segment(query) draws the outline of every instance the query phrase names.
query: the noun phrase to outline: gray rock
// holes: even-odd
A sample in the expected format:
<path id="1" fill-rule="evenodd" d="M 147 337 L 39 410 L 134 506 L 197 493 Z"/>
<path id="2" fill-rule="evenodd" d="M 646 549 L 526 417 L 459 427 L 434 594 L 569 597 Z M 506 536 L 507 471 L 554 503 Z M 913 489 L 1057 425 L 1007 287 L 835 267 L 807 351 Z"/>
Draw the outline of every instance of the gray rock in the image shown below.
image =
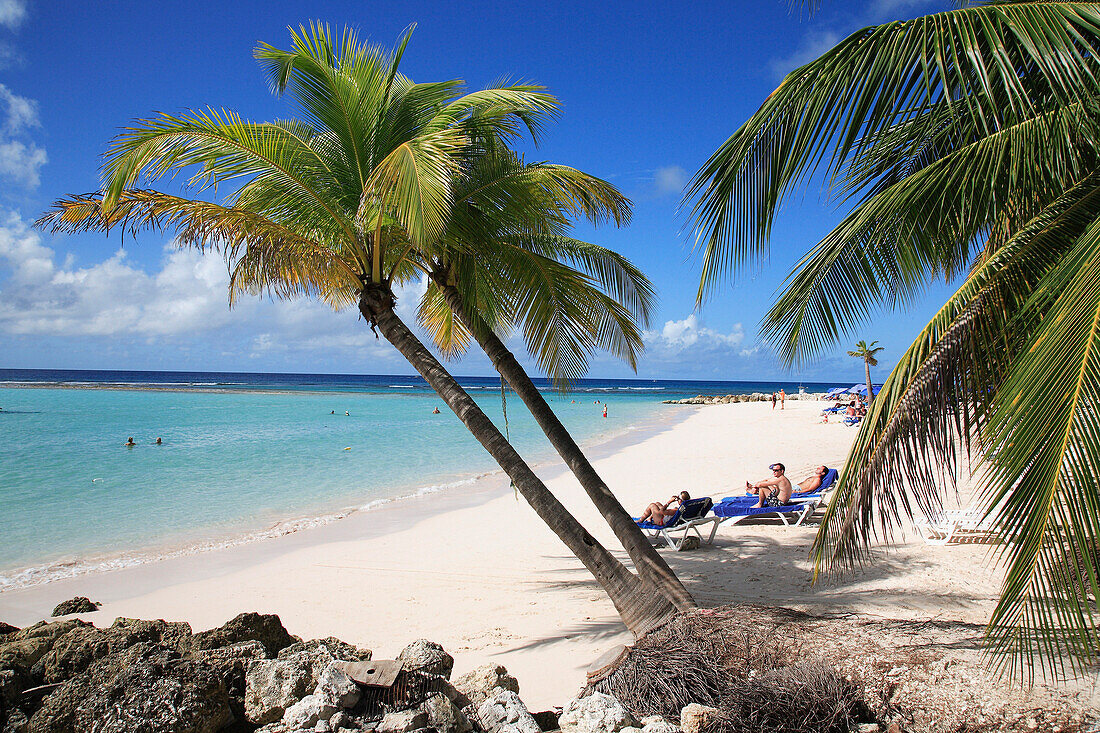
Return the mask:
<path id="1" fill-rule="evenodd" d="M 386 714 L 376 728 L 376 733 L 407 733 L 418 730 L 427 726 L 428 720 L 427 714 L 420 710 L 413 709 Z"/>
<path id="2" fill-rule="evenodd" d="M 498 687 L 519 694 L 519 684 L 515 677 L 509 675 L 505 667 L 498 665 L 483 665 L 463 674 L 453 681 L 453 686 L 477 708 L 491 695 L 493 690 Z"/>
<path id="3" fill-rule="evenodd" d="M 79 613 L 89 613 L 96 612 L 101 604 L 93 602 L 86 597 L 75 597 L 57 605 L 50 616 L 56 617 Z"/>
<path id="4" fill-rule="evenodd" d="M 668 722 L 660 714 L 643 718 L 641 720 L 642 729 L 643 733 L 681 733 L 679 726 Z"/>
<path id="5" fill-rule="evenodd" d="M 266 651 L 261 643 L 253 640 L 239 643 L 231 646 L 197 651 L 192 654 L 194 659 L 205 662 L 214 666 L 241 665 L 245 668 L 251 661 L 265 659 Z"/>
<path id="6" fill-rule="evenodd" d="M 234 721 L 229 696 L 222 681 L 215 671 L 206 665 L 182 658 L 176 650 L 141 641 L 120 653 L 110 655 L 93 663 L 85 673 L 71 679 L 48 695 L 30 721 L 30 730 L 36 733 L 69 733 L 94 730 L 98 733 L 214 733 Z"/>
<path id="7" fill-rule="evenodd" d="M 312 728 L 320 721 L 327 721 L 339 710 L 318 695 L 308 695 L 290 706 L 286 711 L 282 719 L 283 725 L 289 730 L 298 730 Z"/>
<path id="8" fill-rule="evenodd" d="M 541 730 L 516 692 L 497 687 L 478 708 L 477 714 L 482 727 L 490 733 L 541 733 Z"/>
<path id="9" fill-rule="evenodd" d="M 345 711 L 338 711 L 329 719 L 328 723 L 331 730 L 339 730 L 342 728 L 351 728 L 355 725 L 351 717 Z"/>
<path id="10" fill-rule="evenodd" d="M 408 645 L 399 653 L 397 660 L 402 662 L 404 671 L 420 671 L 449 678 L 453 668 L 454 658 L 445 651 L 442 646 L 429 640 L 419 639 Z"/>
<path id="11" fill-rule="evenodd" d="M 681 715 L 680 726 L 683 733 L 701 733 L 706 724 L 713 720 L 720 714 L 719 710 L 715 708 L 694 703 L 692 703 L 681 709 Z"/>
<path id="12" fill-rule="evenodd" d="M 359 648 L 333 637 L 327 637 L 322 639 L 315 639 L 307 641 L 298 641 L 280 650 L 278 654 L 280 658 L 292 655 L 302 651 L 308 651 L 316 649 L 322 646 L 337 660 L 352 661 L 369 661 L 372 657 L 372 650 Z"/>
<path id="13" fill-rule="evenodd" d="M 46 684 L 62 682 L 81 673 L 94 662 L 111 654 L 119 653 L 138 643 L 144 642 L 162 645 L 179 651 L 184 640 L 190 636 L 190 626 L 185 623 L 168 623 L 162 620 L 154 621 L 144 621 L 119 618 L 110 628 L 101 630 L 91 626 L 78 626 L 57 638 L 48 651 L 32 668 L 32 677 Z"/>
<path id="14" fill-rule="evenodd" d="M 46 654 L 56 640 L 73 629 L 83 627 L 93 627 L 90 623 L 84 622 L 77 619 L 72 619 L 64 621 L 51 623 L 41 622 L 7 635 L 0 644 L 0 669 L 11 669 L 26 672 Z"/>
<path id="15" fill-rule="evenodd" d="M 238 643 L 255 640 L 264 646 L 267 658 L 275 658 L 282 649 L 293 644 L 298 640 L 287 632 L 276 614 L 242 613 L 219 628 L 201 632 L 193 635 L 189 647 L 194 651 L 230 646 Z"/>
<path id="16" fill-rule="evenodd" d="M 10 624 L 4 622 L 0 622 L 0 637 L 10 634 L 14 634 L 20 630 L 19 628 Z"/>
<path id="17" fill-rule="evenodd" d="M 559 715 L 555 710 L 548 710 L 547 711 L 531 712 L 532 716 L 542 731 L 554 731 L 559 729 L 558 719 Z"/>
<path id="18" fill-rule="evenodd" d="M 263 725 L 279 720 L 290 706 L 304 698 L 314 690 L 322 672 L 334 659 L 324 646 L 308 651 L 304 651 L 278 659 L 262 659 L 249 662 L 245 675 L 244 705 L 246 718 L 254 724 Z"/>
<path id="19" fill-rule="evenodd" d="M 436 693 L 428 697 L 418 708 L 428 715 L 428 721 L 426 725 L 439 733 L 469 733 L 473 728 L 472 724 L 459 708 L 444 693 Z"/>
<path id="20" fill-rule="evenodd" d="M 636 726 L 637 722 L 619 701 L 612 696 L 596 692 L 586 697 L 572 699 L 564 708 L 558 722 L 563 733 L 616 733 L 624 728 Z"/>
<path id="21" fill-rule="evenodd" d="M 6 719 L 0 714 L 0 733 L 27 733 L 29 729 L 29 721 L 25 714 L 19 708 L 12 708 L 6 714 Z"/>
<path id="22" fill-rule="evenodd" d="M 320 675 L 314 695 L 320 698 L 337 709 L 354 707 L 359 701 L 361 697 L 361 691 L 358 685 L 341 669 L 330 662 Z"/>

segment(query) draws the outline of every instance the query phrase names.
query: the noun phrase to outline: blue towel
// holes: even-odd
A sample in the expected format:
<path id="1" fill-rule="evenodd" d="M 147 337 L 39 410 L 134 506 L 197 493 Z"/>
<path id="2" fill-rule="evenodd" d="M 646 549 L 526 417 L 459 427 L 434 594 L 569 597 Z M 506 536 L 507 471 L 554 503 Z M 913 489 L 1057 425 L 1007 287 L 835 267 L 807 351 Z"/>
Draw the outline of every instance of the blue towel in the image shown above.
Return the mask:
<path id="1" fill-rule="evenodd" d="M 722 502 L 714 506 L 714 515 L 722 517 L 728 517 L 749 516 L 759 514 L 767 514 L 779 512 L 801 511 L 805 509 L 805 505 L 801 504 L 790 504 L 777 507 L 759 507 L 747 506 L 743 504 Z"/>

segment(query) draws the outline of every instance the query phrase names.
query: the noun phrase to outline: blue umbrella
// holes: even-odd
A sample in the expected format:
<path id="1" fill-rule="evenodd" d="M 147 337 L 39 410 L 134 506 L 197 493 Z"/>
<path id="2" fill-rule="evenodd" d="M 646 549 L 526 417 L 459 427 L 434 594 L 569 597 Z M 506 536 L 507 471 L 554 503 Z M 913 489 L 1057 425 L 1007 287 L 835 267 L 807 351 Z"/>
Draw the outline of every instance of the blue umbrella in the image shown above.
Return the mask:
<path id="1" fill-rule="evenodd" d="M 830 390 L 824 395 L 824 399 L 832 399 L 841 395 L 845 394 L 849 392 L 848 388 L 844 387 L 835 387 Z"/>
<path id="2" fill-rule="evenodd" d="M 867 392 L 867 385 L 864 383 L 860 383 L 852 386 L 849 390 L 850 393 L 866 396 Z M 872 384 L 872 388 L 876 394 L 882 389 L 882 384 Z"/>

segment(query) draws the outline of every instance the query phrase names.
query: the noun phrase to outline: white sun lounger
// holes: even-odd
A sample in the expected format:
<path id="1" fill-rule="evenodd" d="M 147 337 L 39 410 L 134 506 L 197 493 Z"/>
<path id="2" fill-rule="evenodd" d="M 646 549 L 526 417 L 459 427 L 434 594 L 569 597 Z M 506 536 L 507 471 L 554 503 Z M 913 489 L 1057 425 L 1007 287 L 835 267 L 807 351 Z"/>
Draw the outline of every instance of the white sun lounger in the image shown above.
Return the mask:
<path id="1" fill-rule="evenodd" d="M 964 510 L 947 510 L 930 519 L 914 520 L 914 524 L 921 533 L 926 543 L 933 545 L 945 545 L 964 542 L 999 542 L 999 535 L 992 517 L 983 518 L 986 511 L 972 508 Z"/>

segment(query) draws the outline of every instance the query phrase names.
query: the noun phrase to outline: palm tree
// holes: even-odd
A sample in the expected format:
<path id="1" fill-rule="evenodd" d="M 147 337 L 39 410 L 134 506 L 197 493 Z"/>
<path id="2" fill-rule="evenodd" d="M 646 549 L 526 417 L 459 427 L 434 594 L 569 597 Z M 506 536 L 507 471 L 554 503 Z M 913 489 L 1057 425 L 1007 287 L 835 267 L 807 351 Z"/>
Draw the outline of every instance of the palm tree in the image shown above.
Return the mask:
<path id="1" fill-rule="evenodd" d="M 729 273 L 765 255 L 772 221 L 785 195 L 818 172 L 850 209 L 839 225 L 805 256 L 764 321 L 763 331 L 789 365 L 814 356 L 856 328 L 875 308 L 904 306 L 938 276 L 963 283 L 914 341 L 887 379 L 856 441 L 814 546 L 816 568 L 822 570 L 869 560 L 869 542 L 919 511 L 935 512 L 954 481 L 959 440 L 982 468 L 976 499 L 1002 533 L 1007 572 L 986 633 L 1002 665 L 1029 675 L 1039 655 L 1043 670 L 1060 674 L 1093 663 L 1100 649 L 1096 599 L 1100 597 L 1100 565 L 1093 550 L 1100 538 L 1100 491 L 1095 476 L 1100 449 L 1100 231 L 1100 3 L 1001 0 L 859 30 L 816 60 L 792 72 L 696 174 L 689 193 L 702 255 L 701 300 Z"/>
<path id="2" fill-rule="evenodd" d="M 639 574 L 683 611 L 695 606 L 694 600 L 606 485 L 498 334 L 520 326 L 529 351 L 557 384 L 566 384 L 583 375 L 587 365 L 585 354 L 599 347 L 621 356 L 633 367 L 643 343 L 635 319 L 647 321 L 654 296 L 651 283 L 628 260 L 610 250 L 565 236 L 572 215 L 585 216 L 598 225 L 607 219 L 622 225 L 631 213 L 626 199 L 609 183 L 567 167 L 542 163 L 528 164 L 509 150 L 484 155 L 458 186 L 456 210 L 442 239 L 449 247 L 428 264 L 431 279 L 420 315 L 443 353 L 452 357 L 462 353 L 472 336 L 519 396 L 625 548 Z M 562 260 L 580 268 L 584 273 L 561 267 Z"/>
<path id="3" fill-rule="evenodd" d="M 872 402 L 874 397 L 870 374 L 870 366 L 877 366 L 878 362 L 874 356 L 885 348 L 883 347 L 874 348 L 879 341 L 873 341 L 869 347 L 862 339 L 856 343 L 856 350 L 846 352 L 849 356 L 863 359 L 865 367 L 868 402 Z"/>
<path id="4" fill-rule="evenodd" d="M 418 264 L 443 251 L 442 237 L 454 210 L 456 181 L 481 156 L 487 140 L 503 146 L 525 128 L 536 134 L 543 122 L 557 111 L 556 101 L 541 88 L 528 85 L 501 86 L 461 95 L 461 82 L 415 83 L 397 71 L 409 33 L 393 53 L 361 44 L 351 30 L 337 36 L 320 24 L 291 31 L 294 46 L 288 52 L 260 43 L 255 52 L 278 94 L 290 93 L 305 119 L 253 124 L 230 112 L 206 111 L 137 121 L 117 137 L 105 155 L 102 192 L 60 200 L 38 223 L 57 231 L 174 228 L 180 245 L 221 251 L 231 266 L 230 298 L 265 293 L 285 299 L 312 295 L 338 309 L 353 305 L 419 372 L 509 476 L 530 505 L 606 590 L 626 625 L 637 635 L 664 622 L 676 609 L 663 593 L 631 572 L 589 534 L 543 484 L 484 413 L 396 314 L 394 286 L 416 277 Z M 221 204 L 135 187 L 141 177 L 151 182 L 185 169 L 194 171 L 189 183 L 201 193 L 218 185 L 238 187 Z"/>

